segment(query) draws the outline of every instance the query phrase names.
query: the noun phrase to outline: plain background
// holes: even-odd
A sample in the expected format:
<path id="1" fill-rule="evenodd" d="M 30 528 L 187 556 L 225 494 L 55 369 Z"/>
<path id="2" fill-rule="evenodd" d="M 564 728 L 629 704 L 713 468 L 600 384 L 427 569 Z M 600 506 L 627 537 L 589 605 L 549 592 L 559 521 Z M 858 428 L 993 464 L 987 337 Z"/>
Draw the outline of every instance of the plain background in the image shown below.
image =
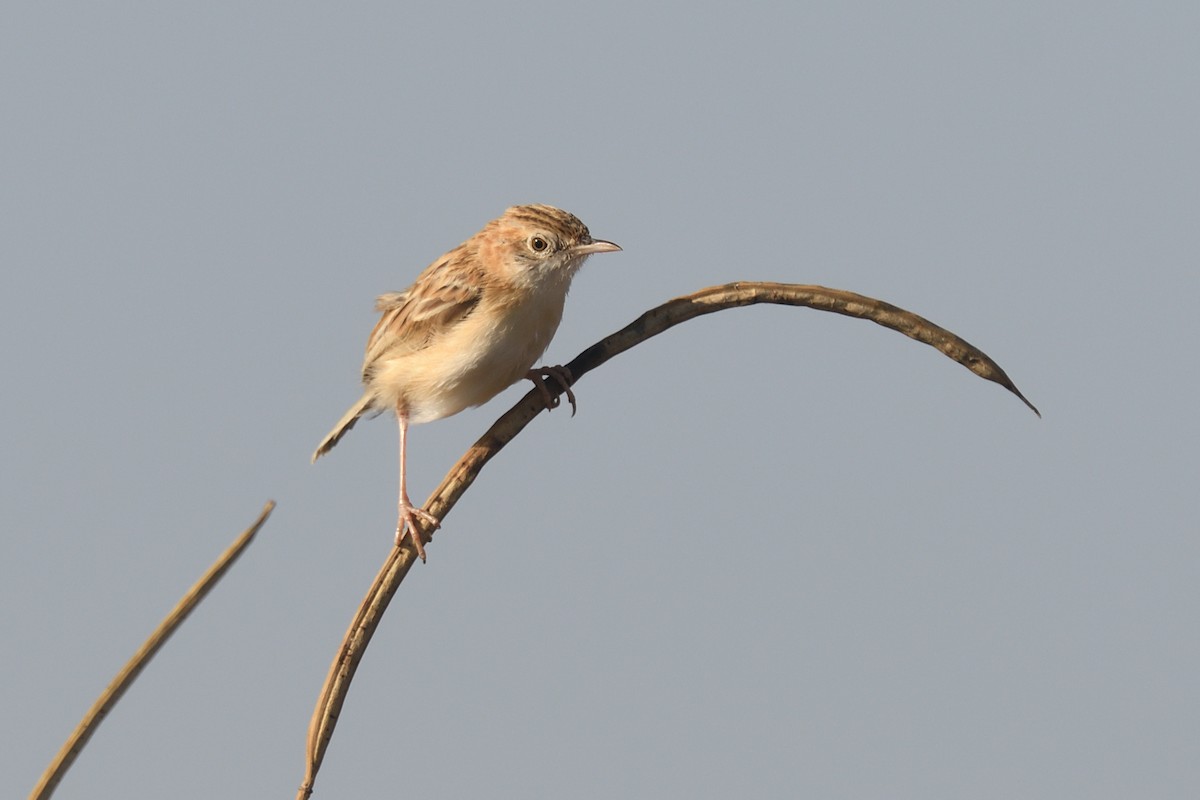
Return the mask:
<path id="1" fill-rule="evenodd" d="M 571 210 L 626 251 L 593 259 L 577 279 L 548 362 L 558 364 L 667 298 L 738 278 L 826 284 L 889 300 L 950 328 L 995 357 L 1046 417 L 920 344 L 868 323 L 800 309 L 754 307 L 693 321 L 618 358 L 579 383 L 580 413 L 542 415 L 486 469 L 401 588 L 361 667 L 316 787 L 316 797 L 1193 798 L 1200 781 L 1200 539 L 1197 535 L 1197 232 L 1200 228 L 1200 14 L 1193 3 L 484 4 L 292 3 L 8 4 L 0 22 L 0 258 L 2 619 L 0 777 L 6 797 L 27 792 L 82 713 L 153 626 L 269 497 L 280 504 L 258 541 L 111 714 L 59 789 L 59 798 L 291 798 L 302 775 L 306 722 L 343 629 L 391 544 L 396 482 L 394 423 L 365 422 L 316 467 L 310 450 L 352 401 L 375 294 L 404 288 L 422 267 L 515 202 L 546 202 Z M 412 492 L 419 501 L 490 422 L 528 390 L 522 385 L 478 410 L 413 430 Z"/>

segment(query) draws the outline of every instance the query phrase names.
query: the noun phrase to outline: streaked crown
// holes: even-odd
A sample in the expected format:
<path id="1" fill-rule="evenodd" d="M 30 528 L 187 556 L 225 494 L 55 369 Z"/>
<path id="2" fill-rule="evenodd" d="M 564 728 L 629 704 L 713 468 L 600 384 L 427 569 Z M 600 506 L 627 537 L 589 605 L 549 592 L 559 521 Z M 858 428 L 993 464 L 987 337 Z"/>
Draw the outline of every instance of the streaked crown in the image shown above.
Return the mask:
<path id="1" fill-rule="evenodd" d="M 530 229 L 539 229 L 558 236 L 564 245 L 568 246 L 592 241 L 590 233 L 586 225 L 573 214 L 551 206 L 542 204 L 513 206 L 508 208 L 498 222 Z"/>

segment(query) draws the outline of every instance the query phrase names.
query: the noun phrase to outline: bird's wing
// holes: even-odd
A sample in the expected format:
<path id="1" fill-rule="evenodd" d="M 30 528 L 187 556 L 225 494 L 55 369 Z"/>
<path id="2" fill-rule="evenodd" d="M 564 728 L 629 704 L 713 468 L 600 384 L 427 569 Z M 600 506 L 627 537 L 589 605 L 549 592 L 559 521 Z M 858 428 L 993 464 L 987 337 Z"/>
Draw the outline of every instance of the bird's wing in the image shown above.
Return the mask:
<path id="1" fill-rule="evenodd" d="M 385 353 L 398 351 L 417 351 L 429 346 L 436 338 L 466 317 L 480 302 L 483 292 L 483 283 L 476 274 L 461 269 L 462 262 L 458 261 L 459 268 L 452 268 L 449 254 L 425 271 L 407 291 L 380 295 L 375 306 L 382 315 L 369 337 L 364 362 L 364 373 Z"/>

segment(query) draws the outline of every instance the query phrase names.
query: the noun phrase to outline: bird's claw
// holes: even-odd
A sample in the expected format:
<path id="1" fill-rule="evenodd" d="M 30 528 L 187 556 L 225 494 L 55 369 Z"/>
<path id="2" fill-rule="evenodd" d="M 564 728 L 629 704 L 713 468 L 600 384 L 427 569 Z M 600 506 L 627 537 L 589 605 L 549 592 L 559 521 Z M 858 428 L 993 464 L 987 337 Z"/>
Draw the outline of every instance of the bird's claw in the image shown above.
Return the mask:
<path id="1" fill-rule="evenodd" d="M 576 399 L 571 387 L 574 379 L 569 369 L 562 365 L 551 367 L 547 366 L 531 369 L 525 376 L 532 381 L 539 391 L 548 410 L 556 409 L 561 403 L 559 397 L 552 393 L 546 385 L 544 379 L 553 379 L 565 394 L 572 409 L 572 418 L 577 410 Z"/>
<path id="2" fill-rule="evenodd" d="M 430 532 L 440 527 L 440 520 L 432 514 L 414 506 L 409 503 L 402 503 L 399 508 L 399 514 L 396 531 L 395 544 L 398 547 L 402 546 L 405 537 L 409 535 L 423 564 L 426 560 L 426 554 L 424 548 L 424 535 L 423 526 L 428 524 Z"/>

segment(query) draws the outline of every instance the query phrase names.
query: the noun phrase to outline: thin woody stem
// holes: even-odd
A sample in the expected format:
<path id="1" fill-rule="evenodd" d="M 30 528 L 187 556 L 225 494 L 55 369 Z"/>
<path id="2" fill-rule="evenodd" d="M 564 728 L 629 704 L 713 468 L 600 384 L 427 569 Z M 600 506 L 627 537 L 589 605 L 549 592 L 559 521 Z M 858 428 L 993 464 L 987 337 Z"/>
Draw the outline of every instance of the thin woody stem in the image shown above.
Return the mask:
<path id="1" fill-rule="evenodd" d="M 107 715 L 155 655 L 228 571 L 253 540 L 267 520 L 275 506 L 274 501 L 268 501 L 256 521 L 236 539 L 190 589 L 124 666 L 94 703 L 48 767 L 29 796 L 29 800 L 48 800 L 76 758 Z"/>
<path id="2" fill-rule="evenodd" d="M 866 296 L 821 286 L 757 282 L 737 282 L 708 288 L 672 300 L 650 310 L 619 331 L 584 350 L 566 366 L 573 382 L 616 356 L 682 322 L 716 311 L 761 303 L 801 306 L 869 320 L 933 347 L 982 378 L 997 383 L 1012 392 L 1040 417 L 1040 413 L 1022 394 L 995 361 L 960 337 L 911 312 Z M 297 798 L 308 798 L 354 674 L 385 609 L 416 558 L 416 550 L 406 541 L 404 546 L 392 549 L 351 623 L 323 687 L 310 724 L 307 748 L 307 770 Z M 423 507 L 439 520 L 444 519 L 489 461 L 546 407 L 543 395 L 535 388 L 493 424 L 451 469 Z"/>

